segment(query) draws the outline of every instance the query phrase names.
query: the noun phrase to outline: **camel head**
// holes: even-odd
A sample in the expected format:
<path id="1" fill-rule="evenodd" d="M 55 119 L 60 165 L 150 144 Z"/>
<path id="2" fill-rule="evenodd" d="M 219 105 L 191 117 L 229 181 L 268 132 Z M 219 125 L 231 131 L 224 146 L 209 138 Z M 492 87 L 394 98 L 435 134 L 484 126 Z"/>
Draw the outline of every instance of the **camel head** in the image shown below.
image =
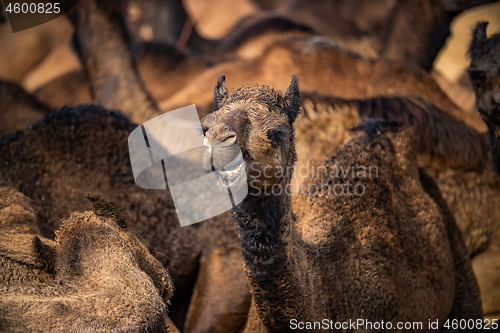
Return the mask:
<path id="1" fill-rule="evenodd" d="M 487 22 L 477 23 L 477 25 L 473 32 L 472 39 L 469 52 L 471 57 L 471 63 L 468 72 L 476 94 L 476 106 L 486 123 L 490 125 L 493 123 L 500 126 L 500 34 L 496 34 L 487 39 L 486 32 Z"/>
<path id="2" fill-rule="evenodd" d="M 205 172 L 218 171 L 223 184 L 228 185 L 246 181 L 248 186 L 248 195 L 262 196 L 265 191 L 289 177 L 288 171 L 292 166 L 296 158 L 295 150 L 293 142 L 294 136 L 292 125 L 298 115 L 300 107 L 299 100 L 298 78 L 293 74 L 291 81 L 284 93 L 279 92 L 268 86 L 260 85 L 239 87 L 230 92 L 226 89 L 224 76 L 220 76 L 215 87 L 215 107 L 213 112 L 203 118 L 201 122 L 205 136 L 205 143 L 206 149 L 203 159 Z"/>

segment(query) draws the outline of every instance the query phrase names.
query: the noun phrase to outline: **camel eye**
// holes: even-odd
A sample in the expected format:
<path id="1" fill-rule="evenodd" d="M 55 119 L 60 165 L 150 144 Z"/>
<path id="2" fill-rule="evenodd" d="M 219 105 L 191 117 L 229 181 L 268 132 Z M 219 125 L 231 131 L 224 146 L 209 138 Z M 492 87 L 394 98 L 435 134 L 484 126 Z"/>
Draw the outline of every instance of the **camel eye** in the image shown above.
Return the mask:
<path id="1" fill-rule="evenodd" d="M 470 78 L 473 83 L 479 83 L 484 82 L 484 81 L 486 78 L 486 72 L 482 70 L 469 70 L 469 74 Z"/>
<path id="2" fill-rule="evenodd" d="M 284 145 L 287 132 L 286 130 L 282 129 L 274 129 L 276 130 L 272 130 L 268 131 L 267 135 L 269 140 L 275 145 L 282 146 L 280 145 Z"/>

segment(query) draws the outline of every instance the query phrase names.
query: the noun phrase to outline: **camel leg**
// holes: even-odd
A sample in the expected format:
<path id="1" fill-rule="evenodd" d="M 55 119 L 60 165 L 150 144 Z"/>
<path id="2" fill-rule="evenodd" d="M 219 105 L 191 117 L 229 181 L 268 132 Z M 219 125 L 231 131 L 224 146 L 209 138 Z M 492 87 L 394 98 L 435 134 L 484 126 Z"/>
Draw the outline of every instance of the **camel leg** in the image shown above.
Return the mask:
<path id="1" fill-rule="evenodd" d="M 207 332 L 210 328 L 217 332 L 228 333 L 241 332 L 246 321 L 251 300 L 251 295 L 243 265 L 243 259 L 241 255 L 241 248 L 234 246 L 233 247 L 217 248 L 202 254 L 200 262 L 200 268 L 188 311 L 184 332 Z"/>
<path id="2" fill-rule="evenodd" d="M 483 314 L 479 289 L 472 267 L 469 253 L 462 238 L 460 231 L 446 203 L 442 197 L 434 180 L 420 168 L 420 178 L 425 191 L 438 205 L 443 215 L 446 219 L 448 237 L 453 255 L 455 270 L 455 297 L 448 319 L 483 319 Z"/>

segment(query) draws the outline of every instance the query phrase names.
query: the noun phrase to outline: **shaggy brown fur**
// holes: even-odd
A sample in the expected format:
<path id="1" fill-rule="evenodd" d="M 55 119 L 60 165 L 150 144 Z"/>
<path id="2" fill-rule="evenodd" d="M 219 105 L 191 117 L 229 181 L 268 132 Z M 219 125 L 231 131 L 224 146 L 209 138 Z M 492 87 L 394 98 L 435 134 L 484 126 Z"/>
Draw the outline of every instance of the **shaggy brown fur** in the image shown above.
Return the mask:
<path id="1" fill-rule="evenodd" d="M 358 100 L 345 100 L 337 97 L 309 92 L 304 92 L 301 97 L 302 113 L 294 127 L 298 131 L 303 131 L 305 126 L 315 128 L 321 123 L 329 122 L 331 117 L 336 119 L 345 112 L 352 113 L 351 117 L 359 121 L 365 121 L 372 118 L 390 119 L 412 129 L 417 142 L 417 151 L 446 161 L 453 168 L 461 168 L 467 170 L 482 170 L 487 163 L 488 148 L 483 136 L 454 117 L 442 111 L 427 101 L 415 96 L 400 96 L 382 97 Z M 333 137 L 340 135 L 324 126 L 322 135 Z M 346 126 L 345 122 L 337 123 L 338 131 L 347 131 L 354 126 Z M 321 152 L 314 157 L 325 156 Z M 299 141 L 302 135 L 297 134 Z"/>
<path id="2" fill-rule="evenodd" d="M 9 180 L 13 186 L 32 199 L 32 206 L 39 222 L 46 226 L 44 234 L 49 237 L 58 226 L 58 220 L 69 217 L 69 211 L 82 211 L 86 209 L 81 199 L 87 192 L 98 191 L 105 193 L 123 210 L 123 214 L 129 225 L 148 242 L 153 255 L 168 269 L 176 287 L 176 292 L 172 300 L 172 317 L 178 326 L 182 327 L 191 291 L 196 279 L 197 271 L 209 270 L 212 264 L 208 259 L 200 263 L 200 258 L 212 258 L 211 252 L 224 253 L 227 243 L 238 244 L 236 230 L 228 213 L 205 222 L 181 228 L 175 210 L 169 190 L 144 190 L 135 185 L 128 152 L 128 135 L 136 126 L 120 113 L 106 111 L 99 107 L 86 105 L 74 108 L 66 108 L 50 113 L 40 121 L 24 132 L 5 136 L 0 143 L 0 179 Z M 224 278 L 219 285 L 215 276 L 211 281 L 214 300 L 224 298 L 229 303 L 216 308 L 200 308 L 213 313 L 213 322 L 221 320 L 232 323 L 227 326 L 227 332 L 234 332 L 245 323 L 245 318 L 241 318 L 241 308 L 249 298 L 248 286 L 243 275 L 237 280 L 233 281 L 234 289 L 240 288 L 238 292 L 227 286 Z M 242 271 L 242 258 L 229 255 L 234 264 L 226 270 Z"/>
<path id="3" fill-rule="evenodd" d="M 495 279 L 491 271 L 495 265 L 491 263 L 499 258 L 494 242 L 500 226 L 498 222 L 498 207 L 500 203 L 500 179 L 492 167 L 485 136 L 477 132 L 428 103 L 415 97 L 382 97 L 373 99 L 345 101 L 339 98 L 306 93 L 301 97 L 302 112 L 294 126 L 297 138 L 296 142 L 298 157 L 293 182 L 296 192 L 300 189 L 303 180 L 318 161 L 334 147 L 339 147 L 357 134 L 348 130 L 359 122 L 372 118 L 379 118 L 398 121 L 405 127 L 411 128 L 416 141 L 419 165 L 424 167 L 436 179 L 438 186 L 453 214 L 473 261 L 473 266 L 483 299 L 494 299 L 498 293 L 492 293 L 492 283 Z"/>
<path id="4" fill-rule="evenodd" d="M 20 130 L 24 130 L 28 125 L 37 121 L 49 111 L 49 107 L 39 102 L 32 96 L 15 84 L 10 82 L 0 81 L 0 137 L 8 133 Z"/>
<path id="5" fill-rule="evenodd" d="M 485 125 L 477 115 L 465 113 L 454 105 L 441 90 L 429 74 L 424 71 L 384 60 L 368 60 L 342 49 L 327 39 L 315 37 L 301 37 L 278 42 L 271 46 L 260 56 L 253 59 L 236 61 L 224 63 L 207 70 L 171 98 L 161 103 L 162 110 L 172 110 L 179 107 L 195 103 L 198 109 L 205 113 L 212 109 L 212 97 L 209 92 L 213 83 L 221 73 L 235 78 L 230 87 L 258 82 L 281 88 L 286 87 L 288 73 L 294 72 L 301 76 L 303 89 L 324 93 L 333 93 L 341 98 L 355 99 L 394 94 L 416 95 L 431 102 L 439 108 L 481 131 L 486 131 Z"/>
<path id="6" fill-rule="evenodd" d="M 223 273 L 212 272 L 201 277 L 210 283 L 210 290 L 203 291 L 213 304 L 220 299 L 225 300 L 214 307 L 204 307 L 197 311 L 204 319 L 202 332 L 211 327 L 222 327 L 229 332 L 238 331 L 243 326 L 250 297 L 247 284 L 242 271 L 242 258 L 228 253 L 228 259 L 220 258 L 225 255 L 227 243 L 238 245 L 235 228 L 228 214 L 199 225 L 180 228 L 169 191 L 152 191 L 140 189 L 135 184 L 128 154 L 127 139 L 130 132 L 136 126 L 121 115 L 92 106 L 82 106 L 72 109 L 66 108 L 50 114 L 33 127 L 33 131 L 6 138 L 4 148 L 10 152 L 4 156 L 7 160 L 5 173 L 1 173 L 21 190 L 34 198 L 34 205 L 39 219 L 47 225 L 47 235 L 57 227 L 57 221 L 71 210 L 81 210 L 79 196 L 88 191 L 100 190 L 108 195 L 123 208 L 124 215 L 130 219 L 131 225 L 148 241 L 155 256 L 168 268 L 178 289 L 172 300 L 172 318 L 182 329 L 188 307 L 191 291 L 197 277 L 197 270 L 206 271 L 213 265 L 212 260 L 225 260 L 232 263 L 233 276 L 240 277 L 233 284 L 233 289 L 227 288 Z M 136 119 L 146 115 L 141 113 L 134 113 L 132 106 L 147 104 L 148 92 L 137 88 L 140 84 L 140 78 L 130 65 L 131 58 L 120 2 L 107 1 L 98 3 L 87 2 L 79 7 L 73 18 L 77 27 L 83 58 L 94 75 L 91 80 L 98 95 L 106 96 L 110 107 L 122 108 Z M 113 81 L 123 73 L 128 73 L 127 79 L 109 91 L 106 82 Z M 111 59 L 115 59 L 118 65 L 100 72 L 98 64 L 102 65 Z M 24 141 L 26 150 L 22 159 L 15 158 L 24 144 L 11 146 L 12 141 Z M 96 46 L 99 41 L 109 42 L 112 46 L 103 50 Z M 110 27 L 105 36 L 98 36 L 100 26 Z M 133 99 L 132 104 L 118 97 L 128 94 Z M 218 256 L 211 256 L 211 250 L 223 254 Z M 154 112 L 155 108 L 146 106 L 146 110 Z M 216 236 L 214 230 L 220 230 L 221 236 Z M 37 172 L 28 171 L 36 165 Z M 203 282 L 196 282 L 197 286 L 202 286 Z"/>
<path id="7" fill-rule="evenodd" d="M 37 255 L 33 251 L 34 238 L 41 237 L 37 224 L 33 208 L 30 205 L 30 200 L 25 196 L 10 187 L 0 187 L 0 285 L 7 285 L 19 283 L 44 283 L 54 280 L 54 276 L 47 270 L 45 265 L 37 259 Z M 49 240 L 44 239 L 44 241 L 50 244 Z"/>
<path id="8" fill-rule="evenodd" d="M 500 34 L 496 34 L 488 38 L 486 34 L 486 23 L 478 23 L 473 33 L 470 49 L 471 63 L 468 70 L 476 96 L 476 107 L 489 129 L 491 153 L 496 172 L 500 174 L 500 64 L 499 60 L 500 52 Z M 490 318 L 499 318 L 500 314 L 500 268 L 498 264 L 500 257 L 500 223 L 497 223 L 497 227 L 491 237 L 491 243 L 487 250 L 477 258 L 474 263 L 483 297 L 483 308 L 486 316 Z M 500 184 L 497 184 L 496 190 L 500 189 Z M 494 207 L 498 213 L 498 205 Z"/>
<path id="9" fill-rule="evenodd" d="M 295 157 L 293 124 L 299 112 L 299 93 L 296 77 L 292 81 L 283 95 L 266 86 L 239 87 L 229 94 L 220 79 L 215 89 L 216 111 L 201 120 L 209 145 L 216 145 L 229 136 L 242 148 L 245 171 L 226 181 L 234 184 L 241 180 L 248 182 L 249 194 L 244 201 L 233 209 L 233 217 L 238 226 L 248 276 L 253 297 L 252 312 L 245 331 L 292 332 L 291 320 L 320 322 L 324 317 L 334 321 L 344 321 L 350 318 L 364 318 L 371 321 L 426 321 L 430 318 L 439 319 L 441 324 L 448 318 L 482 318 L 480 296 L 465 246 L 453 218 L 432 181 L 418 169 L 414 147 L 408 132 L 382 134 L 379 123 L 370 124 L 370 135 L 350 142 L 332 154 L 305 183 L 307 190 L 293 200 L 287 191 Z M 377 167 L 377 175 L 348 174 L 339 177 L 334 175 L 335 169 L 361 167 Z M 364 186 L 362 196 L 347 192 L 349 183 Z M 215 154 L 209 157 L 217 164 L 226 156 Z M 342 194 L 334 194 L 331 189 L 342 188 Z M 276 186 L 282 190 L 278 193 L 270 192 Z"/>
<path id="10" fill-rule="evenodd" d="M 93 212 L 74 213 L 57 229 L 55 245 L 44 244 L 37 236 L 33 241 L 34 249 L 39 261 L 47 265 L 46 269 L 55 273 L 55 281 L 42 284 L 9 285 L 1 288 L 0 306 L 1 310 L 0 325 L 1 331 L 18 332 L 63 332 L 74 330 L 94 332 L 126 331 L 165 332 L 166 314 L 166 304 L 172 296 L 173 286 L 167 271 L 126 228 L 123 222 L 116 219 L 116 208 L 101 196 L 91 195 L 92 203 L 100 207 Z"/>

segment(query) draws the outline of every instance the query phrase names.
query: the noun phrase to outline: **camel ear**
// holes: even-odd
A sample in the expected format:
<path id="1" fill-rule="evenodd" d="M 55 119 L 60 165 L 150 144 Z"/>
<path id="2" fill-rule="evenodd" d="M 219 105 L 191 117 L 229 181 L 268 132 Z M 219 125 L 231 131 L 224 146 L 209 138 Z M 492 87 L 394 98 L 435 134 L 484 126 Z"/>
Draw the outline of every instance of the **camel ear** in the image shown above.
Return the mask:
<path id="1" fill-rule="evenodd" d="M 228 95 L 228 91 L 226 86 L 225 85 L 225 75 L 220 75 L 217 81 L 214 91 L 214 104 L 215 102 L 214 110 L 218 110 L 221 106 Z"/>
<path id="2" fill-rule="evenodd" d="M 41 241 L 39 237 L 35 236 L 32 243 L 33 252 L 37 262 L 42 266 L 45 271 L 52 273 L 55 271 L 55 266 L 56 250 L 52 246 L 45 244 Z"/>
<path id="3" fill-rule="evenodd" d="M 488 22 L 481 22 L 476 25 L 476 26 L 472 34 L 472 38 L 469 50 L 472 59 L 475 59 L 480 56 L 483 50 L 483 46 L 485 41 L 487 40 L 486 29 Z"/>
<path id="4" fill-rule="evenodd" d="M 292 74 L 290 83 L 283 95 L 283 104 L 284 110 L 287 115 L 289 119 L 290 124 L 293 124 L 299 113 L 300 109 L 300 95 L 298 83 L 298 79 L 296 75 Z"/>

